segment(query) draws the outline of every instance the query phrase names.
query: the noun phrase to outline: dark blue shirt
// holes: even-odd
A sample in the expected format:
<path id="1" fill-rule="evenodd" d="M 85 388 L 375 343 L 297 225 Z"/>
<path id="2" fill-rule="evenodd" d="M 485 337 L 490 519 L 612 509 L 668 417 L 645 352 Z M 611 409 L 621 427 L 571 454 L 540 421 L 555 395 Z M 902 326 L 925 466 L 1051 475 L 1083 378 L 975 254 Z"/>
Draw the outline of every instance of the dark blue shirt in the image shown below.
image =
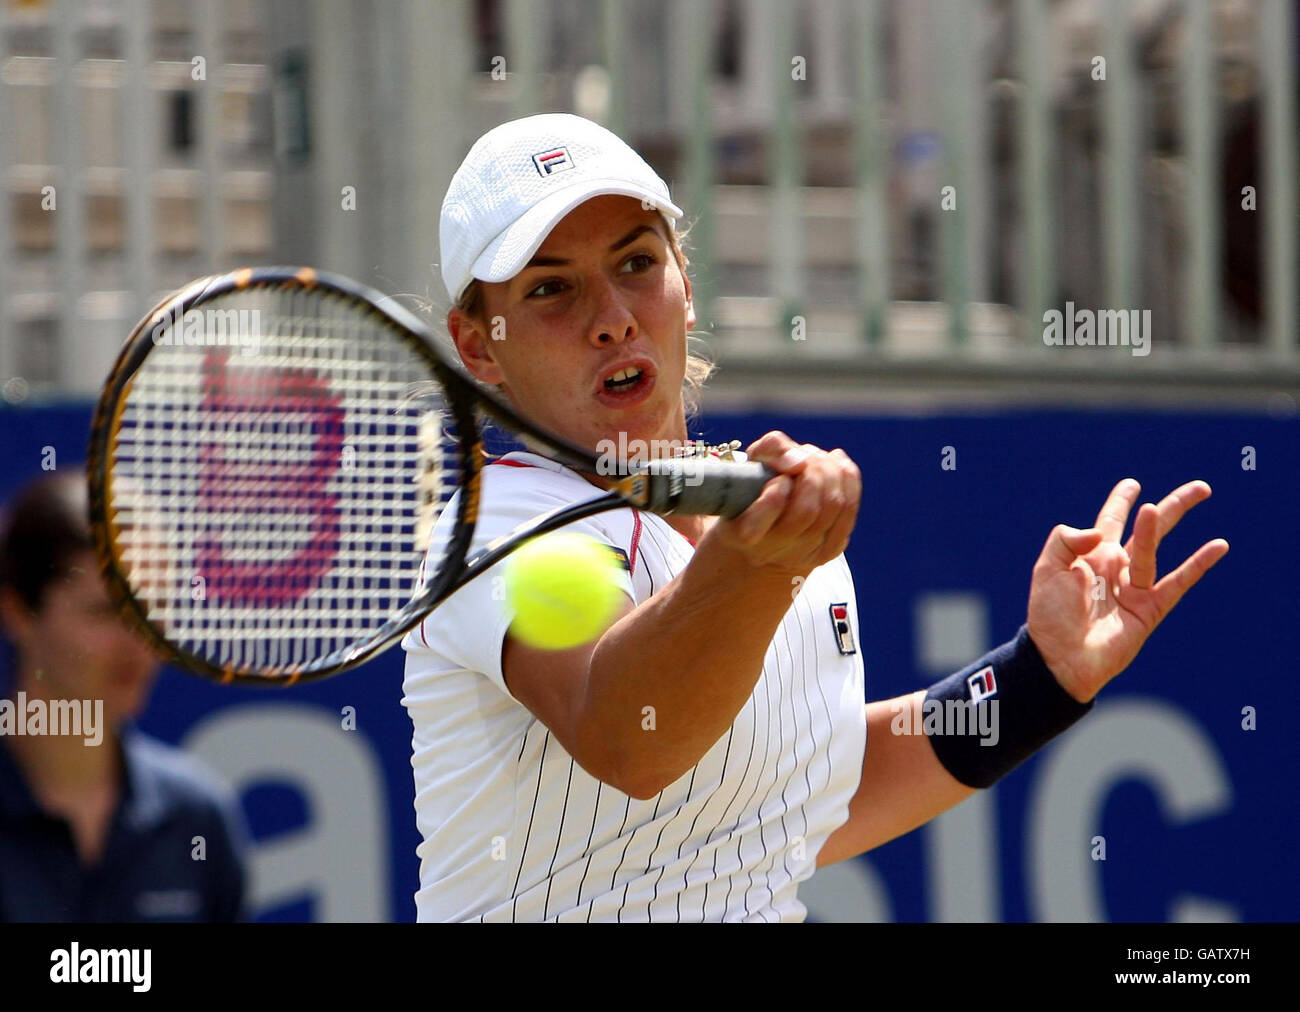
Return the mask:
<path id="1" fill-rule="evenodd" d="M 119 754 L 123 788 L 98 865 L 83 866 L 68 822 L 41 809 L 4 738 L 0 735 L 0 921 L 45 922 L 230 921 L 242 919 L 245 884 L 243 856 L 247 835 L 235 798 L 185 753 L 132 729 L 123 729 Z"/>

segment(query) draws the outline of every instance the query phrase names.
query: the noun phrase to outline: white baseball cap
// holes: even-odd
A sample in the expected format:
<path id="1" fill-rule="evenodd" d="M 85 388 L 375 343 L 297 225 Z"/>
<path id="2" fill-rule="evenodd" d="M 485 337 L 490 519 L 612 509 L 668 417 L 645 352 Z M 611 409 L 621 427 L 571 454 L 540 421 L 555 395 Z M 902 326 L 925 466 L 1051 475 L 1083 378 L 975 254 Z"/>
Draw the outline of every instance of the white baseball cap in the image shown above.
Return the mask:
<path id="1" fill-rule="evenodd" d="M 684 212 L 671 202 L 667 185 L 635 151 L 611 131 L 589 120 L 570 114 L 542 114 L 507 122 L 487 132 L 474 144 L 452 179 L 442 206 L 440 221 L 441 272 L 451 301 L 456 302 L 473 279 L 496 283 L 514 277 L 534 255 L 552 228 L 572 209 L 594 196 L 617 193 L 636 198 L 662 211 L 671 226 Z"/>

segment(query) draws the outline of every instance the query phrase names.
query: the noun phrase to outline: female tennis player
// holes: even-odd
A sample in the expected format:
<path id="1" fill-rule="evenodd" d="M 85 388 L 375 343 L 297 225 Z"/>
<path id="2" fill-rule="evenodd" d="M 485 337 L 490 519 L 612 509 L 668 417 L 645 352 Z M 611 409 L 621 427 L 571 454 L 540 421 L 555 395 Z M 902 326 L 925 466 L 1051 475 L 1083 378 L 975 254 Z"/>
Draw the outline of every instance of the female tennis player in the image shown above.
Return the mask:
<path id="1" fill-rule="evenodd" d="M 903 698 L 866 704 L 853 583 L 844 556 L 860 502 L 861 474 L 847 455 L 770 431 L 745 451 L 777 472 L 755 503 L 737 518 L 661 517 L 628 508 L 572 525 L 622 553 L 624 605 L 615 623 L 595 641 L 562 652 L 534 649 L 514 638 L 499 579 L 491 573 L 460 590 L 408 635 L 404 702 L 411 716 L 421 879 L 416 901 L 420 920 L 543 921 L 799 921 L 806 915 L 796 889 L 819 866 L 862 853 L 915 828 L 996 780 L 1087 712 L 1099 690 L 1127 666 L 1156 625 L 1229 547 L 1212 540 L 1159 582 L 1155 552 L 1163 536 L 1211 490 L 1198 480 L 1139 510 L 1130 539 L 1120 542 L 1140 487 L 1130 479 L 1115 486 L 1091 529 L 1053 528 L 1032 573 L 1027 623 L 1011 641 L 931 688 Z M 571 115 L 542 115 L 506 123 L 480 137 L 453 178 L 441 215 L 442 272 L 452 304 L 446 324 L 465 367 L 533 420 L 585 446 L 683 446 L 691 397 L 703 371 L 686 347 L 696 321 L 676 223 L 682 215 L 659 176 L 619 138 L 595 124 Z M 475 548 L 544 510 L 594 496 L 600 476 L 580 474 L 532 452 L 511 452 L 486 467 Z M 927 718 L 924 734 L 893 733 L 903 714 L 953 713 L 961 707 L 999 720 L 996 745 Z"/>

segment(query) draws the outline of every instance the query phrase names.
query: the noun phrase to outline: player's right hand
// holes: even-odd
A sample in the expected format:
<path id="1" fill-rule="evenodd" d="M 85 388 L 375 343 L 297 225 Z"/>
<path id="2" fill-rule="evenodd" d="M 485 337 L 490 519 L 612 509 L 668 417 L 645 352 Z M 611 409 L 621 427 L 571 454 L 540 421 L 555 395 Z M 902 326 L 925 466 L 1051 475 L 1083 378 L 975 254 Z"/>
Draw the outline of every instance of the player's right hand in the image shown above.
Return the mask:
<path id="1" fill-rule="evenodd" d="M 771 431 L 750 445 L 746 452 L 749 459 L 765 463 L 779 475 L 769 481 L 756 501 L 739 516 L 714 524 L 706 535 L 755 566 L 790 576 L 803 576 L 846 551 L 861 499 L 861 475 L 856 465 L 841 448 L 827 451 L 810 444 L 798 444 L 782 431 Z"/>

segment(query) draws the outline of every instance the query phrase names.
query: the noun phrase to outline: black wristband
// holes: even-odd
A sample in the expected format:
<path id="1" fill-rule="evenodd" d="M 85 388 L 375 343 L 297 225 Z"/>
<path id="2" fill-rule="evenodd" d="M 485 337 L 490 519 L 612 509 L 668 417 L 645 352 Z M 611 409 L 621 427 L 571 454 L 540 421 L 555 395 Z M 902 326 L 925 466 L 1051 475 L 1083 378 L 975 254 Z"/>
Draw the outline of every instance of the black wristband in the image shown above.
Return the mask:
<path id="1" fill-rule="evenodd" d="M 1024 625 L 1013 640 L 998 647 L 960 671 L 933 685 L 926 694 L 924 729 L 939 760 L 955 779 L 970 787 L 987 788 L 1091 710 L 1094 703 L 1080 704 L 1062 688 L 1043 660 Z"/>

